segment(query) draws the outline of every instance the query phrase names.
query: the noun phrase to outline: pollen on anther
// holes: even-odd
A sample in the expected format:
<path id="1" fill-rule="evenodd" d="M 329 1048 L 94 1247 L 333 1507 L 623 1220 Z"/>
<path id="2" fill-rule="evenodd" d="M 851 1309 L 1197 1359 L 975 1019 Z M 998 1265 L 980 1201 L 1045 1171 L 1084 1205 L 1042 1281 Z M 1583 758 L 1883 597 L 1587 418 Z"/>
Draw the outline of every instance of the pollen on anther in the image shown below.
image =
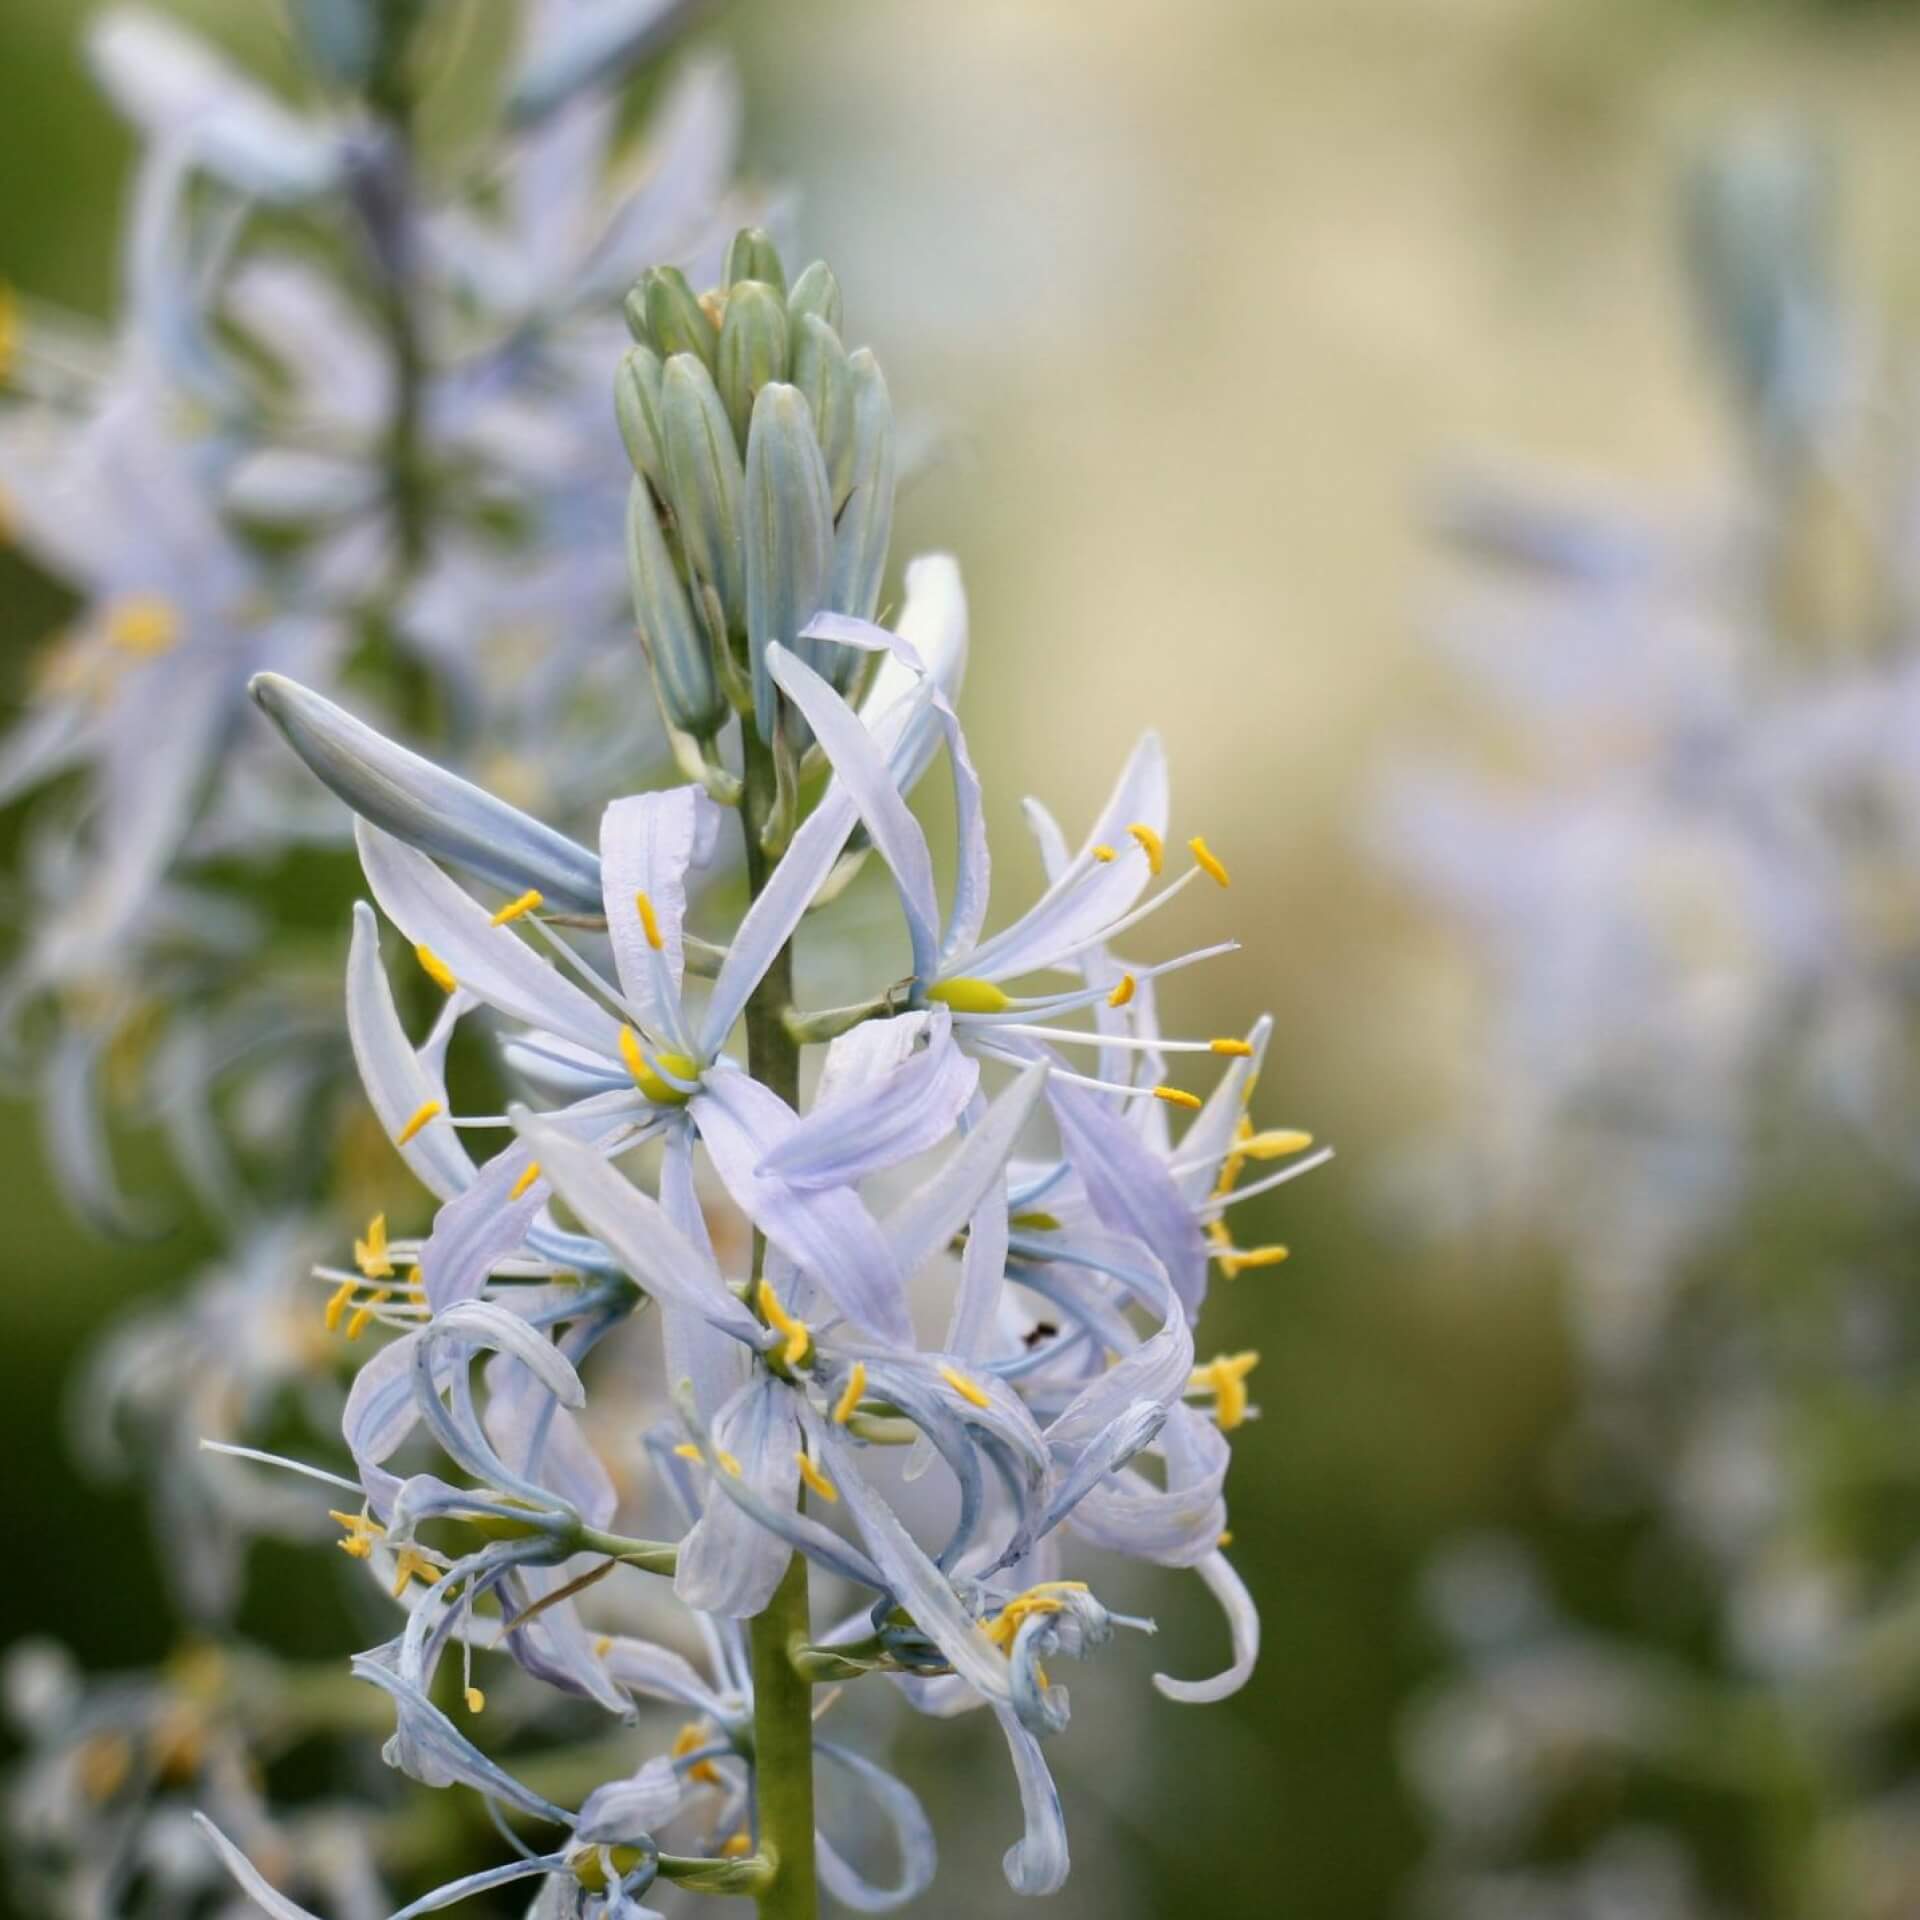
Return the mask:
<path id="1" fill-rule="evenodd" d="M 1164 843 L 1161 835 L 1152 827 L 1144 823 L 1135 823 L 1128 828 L 1128 832 L 1147 854 L 1150 875 L 1157 877 L 1162 871 L 1164 860 Z"/>
<path id="2" fill-rule="evenodd" d="M 486 1696 L 480 1688 L 470 1685 L 465 1689 L 464 1698 L 468 1712 L 475 1715 L 482 1713 L 486 1705 Z"/>
<path id="3" fill-rule="evenodd" d="M 1167 1085 L 1156 1085 L 1151 1090 L 1153 1097 L 1173 1106 L 1187 1110 L 1199 1110 L 1203 1104 L 1199 1097 L 1185 1090 Z"/>
<path id="4" fill-rule="evenodd" d="M 655 911 L 648 895 L 644 890 L 637 890 L 635 896 L 636 910 L 649 946 L 656 951 L 663 950 L 664 942 Z"/>
<path id="5" fill-rule="evenodd" d="M 1250 1057 L 1253 1051 L 1251 1044 L 1242 1039 L 1222 1037 L 1209 1040 L 1210 1051 L 1217 1055 L 1240 1058 Z"/>
<path id="6" fill-rule="evenodd" d="M 491 917 L 490 925 L 499 927 L 516 920 L 536 910 L 543 905 L 543 896 L 538 889 L 529 889 L 520 896 L 499 908 Z"/>
<path id="7" fill-rule="evenodd" d="M 989 1408 L 992 1403 L 989 1397 L 979 1385 L 958 1370 L 948 1365 L 941 1365 L 937 1370 L 940 1376 L 960 1397 L 979 1408 Z"/>
<path id="8" fill-rule="evenodd" d="M 1225 866 L 1211 850 L 1203 837 L 1195 836 L 1189 840 L 1188 845 L 1199 867 L 1223 888 L 1230 886 L 1230 876 Z"/>
<path id="9" fill-rule="evenodd" d="M 809 1488 L 822 1498 L 830 1502 L 837 1502 L 839 1498 L 838 1490 L 803 1449 L 795 1455 L 801 1477 Z"/>
<path id="10" fill-rule="evenodd" d="M 387 1303 L 391 1296 L 390 1291 L 384 1288 L 376 1291 L 357 1309 L 348 1321 L 346 1327 L 346 1338 L 350 1341 L 358 1340 L 375 1316 L 379 1307 Z"/>
<path id="11" fill-rule="evenodd" d="M 1116 857 L 1116 850 L 1111 846 L 1103 843 L 1096 845 L 1092 848 L 1092 856 L 1094 860 L 1102 864 L 1111 863 Z"/>
<path id="12" fill-rule="evenodd" d="M 330 1333 L 337 1331 L 341 1323 L 346 1307 L 357 1289 L 358 1282 L 351 1278 L 342 1281 L 328 1299 L 324 1312 L 324 1327 Z"/>
<path id="13" fill-rule="evenodd" d="M 850 1371 L 846 1384 L 833 1409 L 832 1418 L 835 1424 L 843 1426 L 851 1419 L 866 1391 L 867 1371 L 863 1362 L 856 1361 Z"/>
<path id="14" fill-rule="evenodd" d="M 541 1176 L 541 1164 L 537 1161 L 530 1161 L 509 1191 L 508 1197 L 509 1201 L 517 1201 L 532 1187 Z"/>
<path id="15" fill-rule="evenodd" d="M 442 1103 L 437 1100 L 426 1100 L 414 1113 L 395 1137 L 397 1145 L 403 1146 L 410 1143 L 432 1120 L 442 1112 Z"/>
<path id="16" fill-rule="evenodd" d="M 430 947 L 422 942 L 413 947 L 417 963 L 431 980 L 446 993 L 451 994 L 457 990 L 458 982 L 448 967 Z"/>
<path id="17" fill-rule="evenodd" d="M 1132 1000 L 1136 987 L 1135 975 L 1128 973 L 1123 973 L 1119 981 L 1108 996 L 1108 1005 L 1116 1009 L 1126 1006 Z"/>

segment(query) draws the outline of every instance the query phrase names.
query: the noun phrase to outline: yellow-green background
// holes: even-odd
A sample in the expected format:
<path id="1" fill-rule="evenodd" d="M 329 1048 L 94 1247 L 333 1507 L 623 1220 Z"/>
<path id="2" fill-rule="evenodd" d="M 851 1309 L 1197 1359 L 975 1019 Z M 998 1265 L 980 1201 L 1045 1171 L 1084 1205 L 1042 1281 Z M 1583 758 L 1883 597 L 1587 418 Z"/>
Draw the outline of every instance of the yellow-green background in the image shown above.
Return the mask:
<path id="1" fill-rule="evenodd" d="M 1359 837 L 1371 778 L 1399 741 L 1471 734 L 1474 717 L 1421 647 L 1432 592 L 1415 511 L 1423 484 L 1449 454 L 1494 450 L 1618 477 L 1640 497 L 1698 498 L 1726 453 L 1672 273 L 1671 177 L 1690 145 L 1739 113 L 1786 106 L 1827 129 L 1845 163 L 1848 262 L 1902 326 L 1920 293 L 1920 21 L 1908 7 L 1541 0 L 735 0 L 713 27 L 745 69 L 753 170 L 794 184 L 807 249 L 831 254 L 902 406 L 943 429 L 947 457 L 905 506 L 902 551 L 938 543 L 964 560 L 976 648 L 964 710 L 990 791 L 1002 910 L 1033 874 L 1016 807 L 1029 790 L 1081 821 L 1144 722 L 1167 737 L 1180 831 L 1206 830 L 1237 878 L 1187 916 L 1195 938 L 1239 933 L 1244 952 L 1166 995 L 1176 1021 L 1234 1032 L 1261 1006 L 1277 1018 L 1261 1111 L 1334 1141 L 1342 1155 L 1259 1223 L 1295 1246 L 1292 1264 L 1221 1289 L 1205 1339 L 1261 1348 L 1260 1423 L 1241 1434 L 1231 1490 L 1237 1559 L 1260 1598 L 1267 1638 L 1257 1682 L 1229 1707 L 1182 1711 L 1149 1695 L 1137 1647 L 1076 1678 L 1077 1725 L 1056 1747 L 1077 1860 L 1059 1915 L 1275 1914 L 1342 1920 L 1392 1913 L 1420 1835 L 1395 1771 L 1395 1720 L 1433 1661 L 1410 1592 L 1423 1553 L 1462 1524 L 1528 1527 L 1576 1593 L 1608 1549 L 1551 1521 L 1538 1464 L 1568 1396 L 1550 1276 L 1489 1245 L 1437 1252 L 1382 1228 L 1374 1193 L 1391 1156 L 1440 1124 L 1470 1035 L 1460 960 L 1367 860 Z M 62 1378 L 104 1315 L 169 1285 L 204 1250 L 191 1232 L 140 1250 L 103 1249 L 65 1222 L 18 1108 L 7 1109 L 0 1400 L 6 1551 L 0 1635 L 55 1630 L 97 1666 L 149 1659 L 169 1643 L 137 1507 L 77 1483 L 61 1448 Z M 0 0 L 0 273 L 36 295 L 104 312 L 129 143 L 81 75 L 74 0 Z M 997 1861 L 1015 1821 L 1011 1781 L 981 1729 L 915 1725 L 902 1752 L 942 1827 L 946 1861 L 929 1913 L 1011 1913 Z M 249 1624 L 317 1654 L 344 1651 L 338 1618 L 296 1559 L 269 1557 Z M 1221 1656 L 1223 1636 L 1197 1585 L 1152 1593 L 1164 1630 L 1152 1659 L 1191 1673 Z M 58 604 L 10 561 L 0 571 L 0 672 L 8 689 Z M 193 16 L 257 42 L 261 0 L 199 0 Z"/>

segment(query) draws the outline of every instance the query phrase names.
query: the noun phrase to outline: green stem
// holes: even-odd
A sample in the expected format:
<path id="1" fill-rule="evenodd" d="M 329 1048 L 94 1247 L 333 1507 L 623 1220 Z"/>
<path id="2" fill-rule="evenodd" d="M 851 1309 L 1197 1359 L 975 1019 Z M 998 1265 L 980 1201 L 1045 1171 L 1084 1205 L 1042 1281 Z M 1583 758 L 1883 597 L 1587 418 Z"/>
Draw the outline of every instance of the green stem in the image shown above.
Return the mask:
<path id="1" fill-rule="evenodd" d="M 769 1606 L 749 1623 L 755 1698 L 755 1757 L 760 1849 L 772 1861 L 772 1877 L 755 1893 L 762 1920 L 815 1920 L 818 1910 L 814 1843 L 812 1689 L 795 1664 L 794 1651 L 811 1640 L 807 1567 L 798 1553 L 791 1560 Z M 776 958 L 745 1008 L 749 1072 L 793 1107 L 799 1104 L 799 1043 L 785 1024 L 792 997 L 792 949 L 790 941 Z M 743 721 L 745 776 L 742 813 L 750 891 L 757 899 L 775 863 L 762 844 L 762 832 L 781 804 L 774 754 L 759 740 L 750 716 Z M 765 1239 L 755 1233 L 754 1277 L 764 1271 Z"/>

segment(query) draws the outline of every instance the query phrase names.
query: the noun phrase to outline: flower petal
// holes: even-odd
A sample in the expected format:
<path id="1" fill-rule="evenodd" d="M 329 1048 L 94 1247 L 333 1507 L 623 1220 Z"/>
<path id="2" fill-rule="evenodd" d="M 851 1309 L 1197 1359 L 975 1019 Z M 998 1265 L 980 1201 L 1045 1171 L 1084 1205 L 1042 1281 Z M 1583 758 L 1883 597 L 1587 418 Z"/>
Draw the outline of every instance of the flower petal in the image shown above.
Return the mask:
<path id="1" fill-rule="evenodd" d="M 678 1001 L 684 968 L 684 925 L 689 868 L 705 867 L 713 857 L 722 811 L 700 787 L 691 785 L 614 800 L 604 811 L 600 835 L 604 914 L 623 993 L 653 1032 L 674 1032 L 679 1024 Z M 662 945 L 653 949 L 635 899 L 644 894 Z"/>
<path id="2" fill-rule="evenodd" d="M 1210 1680 L 1195 1682 L 1183 1681 L 1161 1674 L 1154 1675 L 1154 1685 L 1165 1696 L 1185 1704 L 1213 1704 L 1241 1690 L 1251 1675 L 1258 1656 L 1260 1633 L 1258 1613 L 1248 1590 L 1222 1552 L 1216 1551 L 1197 1563 L 1195 1568 L 1226 1611 L 1232 1637 L 1233 1659 L 1228 1669 Z"/>
<path id="3" fill-rule="evenodd" d="M 937 1862 L 935 1834 L 916 1794 L 900 1780 L 868 1758 L 833 1742 L 820 1741 L 815 1745 L 818 1756 L 854 1775 L 862 1800 L 882 1817 L 892 1830 L 900 1862 L 899 1878 L 893 1887 L 879 1887 L 862 1877 L 832 1845 L 824 1832 L 815 1833 L 821 1885 L 842 1904 L 861 1912 L 890 1912 L 918 1898 L 932 1884 Z"/>
<path id="4" fill-rule="evenodd" d="M 761 1612 L 771 1600 L 792 1555 L 787 1541 L 763 1529 L 741 1506 L 710 1489 L 702 1516 L 680 1545 L 674 1588 L 684 1606 L 739 1619 Z M 714 1429 L 714 1448 L 738 1461 L 739 1476 L 761 1501 L 785 1509 L 795 1504 L 799 1482 L 798 1457 L 801 1439 L 793 1389 L 763 1370 L 723 1409 Z M 716 1478 L 730 1477 L 724 1465 L 711 1469 Z"/>
<path id="5" fill-rule="evenodd" d="M 313 773 L 358 815 L 412 847 L 455 865 L 516 895 L 533 887 L 551 902 L 577 912 L 598 913 L 601 903 L 600 863 L 591 852 L 527 814 L 391 740 L 319 694 L 279 674 L 263 673 L 253 679 L 249 690 Z"/>
<path id="6" fill-rule="evenodd" d="M 760 1172 L 803 1188 L 852 1185 L 947 1140 L 976 1093 L 979 1065 L 953 1043 L 949 1010 L 938 1005 L 933 1009 L 865 1023 L 832 1042 L 812 1107 L 782 1143 L 762 1162 Z"/>

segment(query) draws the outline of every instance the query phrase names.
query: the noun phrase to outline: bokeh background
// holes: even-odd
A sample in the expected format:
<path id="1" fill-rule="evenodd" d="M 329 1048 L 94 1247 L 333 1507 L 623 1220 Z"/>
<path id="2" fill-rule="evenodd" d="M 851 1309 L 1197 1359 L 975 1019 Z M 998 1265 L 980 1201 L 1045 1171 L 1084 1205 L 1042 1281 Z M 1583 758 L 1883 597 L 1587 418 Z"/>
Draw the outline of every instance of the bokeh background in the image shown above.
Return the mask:
<path id="1" fill-rule="evenodd" d="M 900 552 L 938 543 L 961 554 L 975 613 L 967 714 L 1009 898 L 1032 876 L 1016 802 L 1036 791 L 1068 822 L 1086 817 L 1144 719 L 1167 737 L 1181 832 L 1206 830 L 1235 867 L 1235 892 L 1195 911 L 1195 937 L 1239 933 L 1245 951 L 1167 994 L 1177 1024 L 1232 1033 L 1264 1006 L 1277 1018 L 1262 1108 L 1337 1144 L 1341 1158 L 1268 1209 L 1258 1236 L 1291 1242 L 1293 1261 L 1218 1290 L 1210 1344 L 1260 1347 L 1260 1423 L 1235 1451 L 1234 1549 L 1266 1622 L 1261 1672 L 1230 1706 L 1181 1711 L 1145 1690 L 1147 1666 L 1209 1671 L 1224 1635 L 1198 1592 L 1139 1596 L 1166 1624 L 1156 1649 L 1123 1648 L 1075 1690 L 1076 1728 L 1054 1749 L 1076 1851 L 1061 1915 L 1286 1914 L 1343 1920 L 1397 1913 L 1423 1841 L 1396 1750 L 1405 1713 L 1438 1660 L 1415 1599 L 1418 1572 L 1439 1541 L 1493 1526 L 1528 1535 L 1570 1593 L 1606 1593 L 1608 1541 L 1557 1517 L 1541 1468 L 1570 1403 L 1572 1366 L 1552 1268 L 1508 1244 L 1423 1241 L 1381 1203 L 1394 1164 L 1453 1115 L 1472 994 L 1464 956 L 1369 857 L 1362 828 L 1379 768 L 1403 742 L 1471 737 L 1477 718 L 1422 640 L 1434 584 L 1418 507 L 1432 476 L 1459 453 L 1497 451 L 1612 476 L 1643 497 L 1689 500 L 1729 459 L 1674 273 L 1674 170 L 1693 144 L 1752 109 L 1785 107 L 1827 130 L 1845 170 L 1848 262 L 1899 324 L 1920 294 L 1920 7 L 1717 0 L 911 0 L 731 0 L 711 26 L 745 71 L 752 170 L 792 185 L 804 248 L 833 258 L 902 403 L 941 449 L 905 505 Z M 62 1438 L 75 1357 L 110 1316 L 175 1284 L 204 1251 L 190 1230 L 132 1249 L 86 1239 L 52 1200 L 24 1110 L 0 1114 L 8 1224 L 0 1389 L 9 1579 L 0 1584 L 0 1639 L 55 1630 L 96 1668 L 151 1661 L 171 1638 L 139 1508 L 77 1476 Z M 80 69 L 80 0 L 0 0 L 0 275 L 39 297 L 104 314 L 129 144 Z M 900 1759 L 936 1811 L 944 1860 L 933 1912 L 1012 1912 L 998 1869 L 1014 1796 L 987 1729 L 916 1723 Z M 349 1630 L 300 1556 L 265 1550 L 248 1626 L 308 1655 L 345 1654 Z M 0 687 L 10 695 L 61 603 L 24 565 L 0 557 Z M 197 0 L 180 11 L 273 62 L 260 0 Z"/>

